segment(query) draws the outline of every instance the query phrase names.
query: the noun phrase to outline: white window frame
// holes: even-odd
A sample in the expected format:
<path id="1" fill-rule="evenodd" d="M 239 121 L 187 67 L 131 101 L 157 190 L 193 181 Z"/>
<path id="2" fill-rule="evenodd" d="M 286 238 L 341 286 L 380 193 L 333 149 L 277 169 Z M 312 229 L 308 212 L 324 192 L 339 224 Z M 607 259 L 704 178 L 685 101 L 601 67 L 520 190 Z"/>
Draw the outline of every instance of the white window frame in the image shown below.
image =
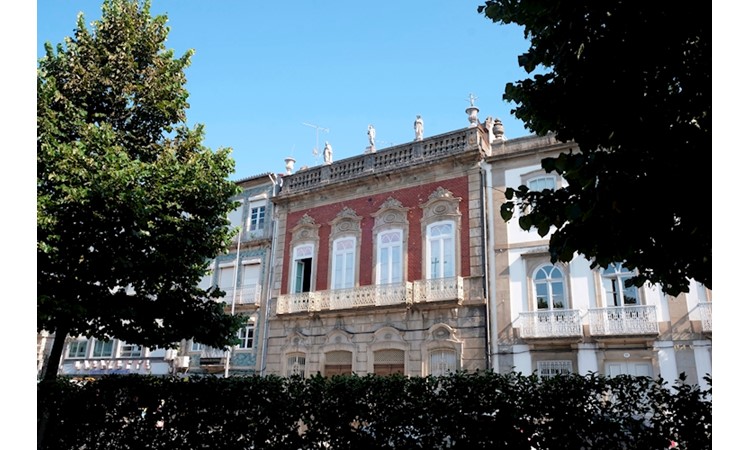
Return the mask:
<path id="1" fill-rule="evenodd" d="M 545 189 L 549 189 L 553 191 L 557 189 L 557 179 L 554 175 L 548 174 L 537 176 L 527 179 L 525 183 L 530 191 L 535 191 L 540 192 Z"/>
<path id="2" fill-rule="evenodd" d="M 376 256 L 377 260 L 376 267 L 376 284 L 386 284 L 399 283 L 403 282 L 404 277 L 403 230 L 398 228 L 384 230 L 378 233 L 376 239 L 377 239 Z M 397 233 L 397 240 L 386 243 L 382 242 L 383 238 L 392 233 Z M 394 256 L 398 256 L 398 267 L 394 267 Z M 384 249 L 387 253 L 386 262 L 382 257 Z"/>
<path id="3" fill-rule="evenodd" d="M 107 358 L 112 358 L 114 355 L 115 345 L 115 341 L 113 340 L 106 341 L 98 339 L 94 339 L 94 345 L 91 352 L 91 358 L 100 358 L 98 359 Z M 104 351 L 108 346 L 109 351 L 105 354 Z"/>
<path id="4" fill-rule="evenodd" d="M 255 326 L 254 322 L 250 322 L 238 330 L 238 338 L 240 339 L 240 343 L 238 344 L 238 348 L 248 350 L 254 348 L 254 338 Z"/>
<path id="5" fill-rule="evenodd" d="M 620 263 L 614 263 L 601 270 L 601 279 L 603 287 L 604 299 L 604 306 L 633 306 L 642 304 L 642 297 L 638 288 L 634 286 L 626 288 L 624 282 L 637 274 L 631 272 Z M 635 303 L 625 303 L 626 298 L 625 295 L 626 292 L 632 292 L 635 296 Z"/>
<path id="6" fill-rule="evenodd" d="M 249 209 L 246 229 L 250 232 L 257 231 L 261 231 L 264 229 L 266 221 L 267 206 L 265 202 L 256 202 L 251 204 L 247 207 Z"/>
<path id="7" fill-rule="evenodd" d="M 119 357 L 126 358 L 131 358 L 140 357 L 144 356 L 144 350 L 142 346 L 134 344 L 124 343 L 126 342 L 120 342 Z"/>
<path id="8" fill-rule="evenodd" d="M 551 264 L 543 264 L 533 271 L 532 278 L 533 304 L 535 310 L 540 311 L 564 310 L 569 308 L 568 303 L 564 272 L 559 266 Z M 554 304 L 554 293 L 553 284 L 558 283 L 562 286 L 562 308 L 556 308 Z M 538 284 L 544 284 L 545 292 L 549 305 L 545 308 L 540 308 L 538 299 L 539 295 L 538 288 Z M 545 274 L 545 280 L 538 280 L 537 277 L 541 271 Z M 555 272 L 559 273 L 559 278 L 551 276 Z M 545 269 L 552 268 L 549 272 Z"/>
<path id="9" fill-rule="evenodd" d="M 313 265 L 315 254 L 314 244 L 310 243 L 296 245 L 293 249 L 292 267 L 291 274 L 291 293 L 298 293 L 313 291 L 313 279 L 314 275 L 313 270 Z M 302 279 L 304 277 L 304 273 L 298 273 L 301 260 L 310 259 L 310 280 L 308 280 L 309 287 L 308 291 L 303 291 L 304 280 L 298 286 L 298 279 Z"/>
<path id="10" fill-rule="evenodd" d="M 435 376 L 442 376 L 458 371 L 458 353 L 455 349 L 449 348 L 438 348 L 429 352 L 429 374 Z M 450 361 L 446 361 L 446 356 L 449 355 L 454 360 Z M 435 358 L 439 356 L 441 360 L 436 365 Z"/>
<path id="11" fill-rule="evenodd" d="M 345 236 L 334 240 L 332 247 L 333 249 L 331 261 L 331 289 L 345 289 L 354 287 L 356 282 L 356 269 L 357 263 L 356 259 L 357 253 L 357 239 L 353 236 Z M 343 245 L 347 245 L 347 248 L 337 248 Z"/>
<path id="12" fill-rule="evenodd" d="M 193 352 L 201 352 L 204 350 L 205 346 L 201 343 L 195 341 L 191 341 L 191 346 L 190 351 Z"/>
<path id="13" fill-rule="evenodd" d="M 89 339 L 77 339 L 70 342 L 68 346 L 67 358 L 72 359 L 84 359 L 88 356 L 89 344 Z M 76 349 L 75 354 L 71 354 L 74 348 Z"/>
<path id="14" fill-rule="evenodd" d="M 455 277 L 458 273 L 456 224 L 455 221 L 449 220 L 445 221 L 438 221 L 427 226 L 425 239 L 426 243 L 426 263 L 427 267 L 426 274 L 426 279 L 435 279 Z M 434 229 L 445 226 L 450 225 L 450 232 L 433 236 L 432 234 Z M 433 242 L 437 243 L 439 247 L 438 252 L 438 256 L 433 255 Z M 449 261 L 446 250 L 449 250 L 452 255 L 452 261 Z"/>

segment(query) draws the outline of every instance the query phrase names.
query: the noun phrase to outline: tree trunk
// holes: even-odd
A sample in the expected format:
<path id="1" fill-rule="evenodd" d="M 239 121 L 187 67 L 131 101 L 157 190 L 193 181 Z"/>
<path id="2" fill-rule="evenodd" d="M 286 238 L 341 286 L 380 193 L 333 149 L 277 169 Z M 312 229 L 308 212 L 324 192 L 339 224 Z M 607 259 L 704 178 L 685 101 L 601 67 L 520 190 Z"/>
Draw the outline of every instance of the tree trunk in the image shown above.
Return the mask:
<path id="1" fill-rule="evenodd" d="M 43 363 L 41 379 L 38 389 L 45 389 L 54 384 L 57 374 L 69 327 L 63 326 L 57 328 L 49 357 Z M 37 450 L 42 450 L 44 447 L 44 441 L 47 423 L 50 421 L 50 412 L 47 404 L 37 404 Z"/>
<path id="2" fill-rule="evenodd" d="M 64 326 L 65 327 L 58 327 L 55 333 L 55 337 L 53 343 L 49 356 L 44 362 L 42 369 L 42 374 L 41 379 L 44 381 L 56 380 L 59 366 L 64 348 L 67 335 L 68 327 Z"/>

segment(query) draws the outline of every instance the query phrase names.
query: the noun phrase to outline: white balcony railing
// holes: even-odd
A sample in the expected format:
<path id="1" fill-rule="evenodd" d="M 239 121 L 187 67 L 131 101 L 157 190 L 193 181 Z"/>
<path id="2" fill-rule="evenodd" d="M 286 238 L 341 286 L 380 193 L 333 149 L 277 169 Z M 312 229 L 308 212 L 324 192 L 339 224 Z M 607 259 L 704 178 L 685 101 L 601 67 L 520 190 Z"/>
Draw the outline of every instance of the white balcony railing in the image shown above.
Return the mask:
<path id="1" fill-rule="evenodd" d="M 305 292 L 297 294 L 287 294 L 280 296 L 276 308 L 276 314 L 287 314 L 299 312 L 310 312 L 360 308 L 370 306 L 381 306 L 409 304 L 417 300 L 417 296 L 414 287 L 416 283 L 407 282 L 364 286 L 346 289 L 334 289 L 325 291 Z M 424 295 L 429 295 L 429 301 L 453 299 L 459 298 L 457 292 L 463 295 L 463 283 L 457 283 L 455 278 L 439 280 L 429 280 L 434 282 L 429 285 L 432 289 L 426 290 Z"/>
<path id="2" fill-rule="evenodd" d="M 249 285 L 247 286 L 243 286 L 239 288 L 221 287 L 221 290 L 225 292 L 225 296 L 217 300 L 229 305 L 231 305 L 234 299 L 235 304 L 260 304 L 261 286 L 257 285 Z M 235 296 L 236 291 L 236 298 Z"/>
<path id="3" fill-rule="evenodd" d="M 589 316 L 592 335 L 639 335 L 658 334 L 658 324 L 656 316 L 656 307 L 649 305 L 638 305 L 636 306 L 623 306 L 589 309 Z"/>
<path id="4" fill-rule="evenodd" d="M 520 313 L 520 332 L 522 338 L 542 338 L 565 337 L 578 337 L 582 336 L 582 327 L 580 310 L 554 310 L 548 311 L 524 312 Z"/>
<path id="5" fill-rule="evenodd" d="M 260 303 L 261 286 L 257 285 L 246 285 L 248 286 L 243 286 L 239 289 L 237 302 L 240 304 L 254 304 L 256 305 Z"/>
<path id="6" fill-rule="evenodd" d="M 712 332 L 712 303 L 708 302 L 703 303 L 699 303 L 698 308 L 700 312 L 702 327 L 704 332 Z"/>
<path id="7" fill-rule="evenodd" d="M 456 300 L 462 301 L 464 296 L 463 289 L 463 277 L 451 277 L 447 278 L 442 278 L 414 281 L 414 303 L 449 300 Z"/>

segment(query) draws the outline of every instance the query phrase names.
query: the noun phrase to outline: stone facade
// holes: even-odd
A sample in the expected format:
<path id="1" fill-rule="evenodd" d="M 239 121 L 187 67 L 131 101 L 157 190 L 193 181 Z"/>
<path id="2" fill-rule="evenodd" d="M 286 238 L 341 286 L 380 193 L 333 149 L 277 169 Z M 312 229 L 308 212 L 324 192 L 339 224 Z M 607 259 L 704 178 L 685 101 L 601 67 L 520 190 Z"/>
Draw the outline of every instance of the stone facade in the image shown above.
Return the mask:
<path id="1" fill-rule="evenodd" d="M 458 369 L 476 370 L 486 368 L 486 302 L 484 291 L 483 239 L 479 164 L 487 147 L 480 129 L 454 132 L 317 167 L 284 177 L 284 188 L 274 200 L 278 223 L 274 264 L 274 281 L 269 322 L 266 373 L 280 374 L 387 373 L 398 372 L 413 376 Z M 447 234 L 431 239 L 439 230 Z M 425 262 L 432 257 L 433 267 Z"/>
<path id="2" fill-rule="evenodd" d="M 490 291 L 492 369 L 499 372 L 514 370 L 529 374 L 534 371 L 544 375 L 568 371 L 579 373 L 597 372 L 608 375 L 626 374 L 660 376 L 671 383 L 684 371 L 689 382 L 707 387 L 703 376 L 711 373 L 711 291 L 694 282 L 690 292 L 676 297 L 667 296 L 656 286 L 627 289 L 622 283 L 629 275 L 618 266 L 592 269 L 590 260 L 576 256 L 569 264 L 549 264 L 548 238 L 521 229 L 516 215 L 510 222 L 489 218 L 492 226 L 488 242 L 491 248 L 489 287 Z M 576 150 L 575 145 L 557 142 L 551 136 L 533 137 L 494 142 L 485 166 L 489 197 L 487 211 L 498 212 L 505 199 L 502 193 L 506 188 L 525 184 L 531 188 L 560 188 L 564 182 L 559 176 L 541 171 L 541 159 Z"/>

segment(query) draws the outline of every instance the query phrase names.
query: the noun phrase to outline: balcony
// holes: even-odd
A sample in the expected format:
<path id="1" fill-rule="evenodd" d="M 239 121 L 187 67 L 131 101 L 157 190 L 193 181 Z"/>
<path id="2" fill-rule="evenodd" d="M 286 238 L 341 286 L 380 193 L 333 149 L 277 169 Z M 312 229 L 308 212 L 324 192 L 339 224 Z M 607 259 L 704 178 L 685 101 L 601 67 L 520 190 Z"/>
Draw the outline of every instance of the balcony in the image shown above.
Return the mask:
<path id="1" fill-rule="evenodd" d="M 520 333 L 521 337 L 526 339 L 533 338 L 549 338 L 582 337 L 582 327 L 580 310 L 554 310 L 552 311 L 546 311 L 524 312 L 520 313 Z"/>
<path id="2" fill-rule="evenodd" d="M 589 315 L 592 335 L 605 336 L 638 335 L 653 335 L 658 334 L 658 323 L 656 317 L 656 306 L 636 305 L 638 306 L 625 306 L 589 309 Z"/>
<path id="3" fill-rule="evenodd" d="M 226 355 L 226 352 L 223 350 L 211 347 L 203 347 L 200 352 L 200 360 L 199 364 L 202 366 L 211 365 L 220 365 L 224 363 Z"/>
<path id="4" fill-rule="evenodd" d="M 459 303 L 463 300 L 464 294 L 463 289 L 464 285 L 462 277 L 450 277 L 446 278 L 442 278 L 414 281 L 414 302 L 417 303 L 450 300 L 454 300 L 458 299 Z"/>
<path id="5" fill-rule="evenodd" d="M 247 285 L 236 289 L 228 287 L 222 287 L 221 289 L 225 292 L 225 296 L 218 300 L 228 305 L 231 305 L 234 299 L 236 306 L 237 304 L 250 305 L 260 305 L 261 286 L 257 285 Z M 236 291 L 236 299 L 234 297 Z"/>
<path id="6" fill-rule="evenodd" d="M 698 309 L 700 313 L 702 328 L 703 332 L 712 332 L 712 303 L 708 302 L 698 304 Z"/>
<path id="7" fill-rule="evenodd" d="M 464 294 L 463 278 L 459 277 L 446 278 L 380 285 L 372 285 L 353 288 L 310 292 L 281 295 L 278 300 L 277 309 L 277 314 L 286 314 L 302 312 L 313 312 L 350 309 L 429 302 L 452 300 L 462 302 Z"/>
<path id="8" fill-rule="evenodd" d="M 248 305 L 249 304 L 256 305 L 260 304 L 261 286 L 257 285 L 248 285 L 246 286 L 242 286 L 238 291 L 238 296 L 237 303 L 242 304 Z"/>

